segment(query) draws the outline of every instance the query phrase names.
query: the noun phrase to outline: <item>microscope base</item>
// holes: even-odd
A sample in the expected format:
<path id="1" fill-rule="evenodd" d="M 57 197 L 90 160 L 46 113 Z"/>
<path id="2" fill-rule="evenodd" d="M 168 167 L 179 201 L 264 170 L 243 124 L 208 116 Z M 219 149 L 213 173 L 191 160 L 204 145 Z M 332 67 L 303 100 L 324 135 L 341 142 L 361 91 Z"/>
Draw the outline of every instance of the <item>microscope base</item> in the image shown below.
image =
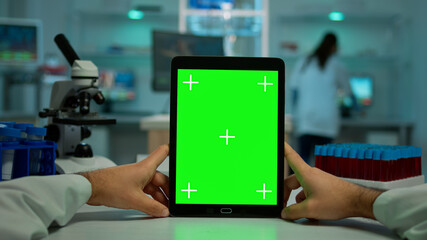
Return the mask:
<path id="1" fill-rule="evenodd" d="M 81 172 L 85 172 L 93 170 L 117 166 L 114 162 L 104 157 L 100 156 L 94 156 L 90 158 L 81 158 L 70 156 L 72 157 L 60 158 L 56 159 L 55 162 L 57 172 L 61 174 L 76 173 Z"/>

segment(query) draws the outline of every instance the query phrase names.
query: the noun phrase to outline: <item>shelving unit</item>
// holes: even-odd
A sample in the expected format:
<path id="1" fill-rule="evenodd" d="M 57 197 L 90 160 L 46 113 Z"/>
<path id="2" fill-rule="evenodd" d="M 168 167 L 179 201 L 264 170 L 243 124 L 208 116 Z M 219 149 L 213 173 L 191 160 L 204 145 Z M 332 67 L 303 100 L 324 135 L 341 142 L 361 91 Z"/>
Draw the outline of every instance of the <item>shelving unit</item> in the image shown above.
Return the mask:
<path id="1" fill-rule="evenodd" d="M 339 57 L 341 61 L 345 62 L 346 63 L 366 64 L 384 64 L 388 65 L 392 67 L 396 66 L 398 63 L 398 57 L 393 55 L 387 56 L 360 56 L 344 55 L 340 55 Z M 305 55 L 284 55 L 283 59 L 288 62 L 295 62 L 305 57 Z"/>
<path id="2" fill-rule="evenodd" d="M 351 13 L 345 14 L 344 21 L 331 21 L 328 17 L 328 12 L 319 11 L 315 13 L 287 13 L 277 16 L 277 23 L 274 30 L 287 39 L 280 39 L 297 43 L 298 47 L 298 51 L 291 55 L 305 55 L 312 51 L 312 50 L 320 39 L 321 34 L 331 30 L 338 33 L 340 54 L 345 60 L 355 60 L 359 59 L 368 61 L 391 62 L 395 61 L 399 58 L 397 50 L 401 48 L 402 42 L 401 30 L 404 25 L 406 20 L 401 15 L 392 13 L 379 13 L 371 12 Z M 293 56 L 287 56 L 289 59 Z M 278 25 L 281 29 L 277 28 Z"/>
<path id="3" fill-rule="evenodd" d="M 186 33 L 190 32 L 197 34 L 189 28 L 189 24 L 188 17 L 201 17 L 211 19 L 221 19 L 224 23 L 223 31 L 216 31 L 211 35 L 223 35 L 228 42 L 230 35 L 234 35 L 230 38 L 234 39 L 239 36 L 254 37 L 256 42 L 254 47 L 260 49 L 259 53 L 254 53 L 254 55 L 268 57 L 269 49 L 268 39 L 269 33 L 269 0 L 253 0 L 253 9 L 235 9 L 229 5 L 228 8 L 218 9 L 197 9 L 189 7 L 189 0 L 180 0 L 179 5 L 179 31 L 182 33 Z M 242 32 L 242 29 L 236 29 L 231 26 L 230 22 L 237 18 L 241 19 L 245 18 L 250 19 L 255 22 L 254 26 L 258 25 L 260 20 L 262 26 L 249 28 L 247 27 Z M 233 55 L 230 50 L 228 53 L 226 48 L 225 49 L 227 55 Z"/>

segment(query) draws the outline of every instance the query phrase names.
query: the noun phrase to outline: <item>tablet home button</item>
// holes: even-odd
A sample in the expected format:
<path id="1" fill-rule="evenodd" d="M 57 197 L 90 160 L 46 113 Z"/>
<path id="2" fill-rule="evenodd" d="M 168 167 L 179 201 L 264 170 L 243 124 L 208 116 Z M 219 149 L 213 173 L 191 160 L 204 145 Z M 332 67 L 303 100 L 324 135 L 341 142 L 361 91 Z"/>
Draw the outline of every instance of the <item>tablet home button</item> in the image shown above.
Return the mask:
<path id="1" fill-rule="evenodd" d="M 220 210 L 221 214 L 231 214 L 232 213 L 232 209 L 230 208 L 221 208 Z"/>

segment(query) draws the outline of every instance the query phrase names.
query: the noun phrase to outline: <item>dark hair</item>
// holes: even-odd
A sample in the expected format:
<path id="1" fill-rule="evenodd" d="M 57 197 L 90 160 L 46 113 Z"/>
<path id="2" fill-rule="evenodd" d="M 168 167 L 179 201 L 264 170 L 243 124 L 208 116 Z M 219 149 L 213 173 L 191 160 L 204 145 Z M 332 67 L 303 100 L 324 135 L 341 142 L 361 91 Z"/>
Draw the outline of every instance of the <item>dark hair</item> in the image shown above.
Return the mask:
<path id="1" fill-rule="evenodd" d="M 302 71 L 308 65 L 313 58 L 317 58 L 320 68 L 323 70 L 329 57 L 334 53 L 331 51 L 333 47 L 336 47 L 337 43 L 337 38 L 335 34 L 333 33 L 327 33 L 324 37 L 322 41 L 318 46 L 314 52 L 308 57 L 305 63 L 302 68 Z"/>

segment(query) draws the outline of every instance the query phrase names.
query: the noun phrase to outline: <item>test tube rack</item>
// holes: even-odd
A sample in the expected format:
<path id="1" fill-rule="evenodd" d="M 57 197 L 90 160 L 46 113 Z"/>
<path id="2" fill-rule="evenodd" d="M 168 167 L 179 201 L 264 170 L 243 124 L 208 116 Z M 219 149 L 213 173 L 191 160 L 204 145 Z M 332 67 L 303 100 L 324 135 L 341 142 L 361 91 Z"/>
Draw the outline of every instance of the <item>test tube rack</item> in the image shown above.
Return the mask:
<path id="1" fill-rule="evenodd" d="M 419 185 L 424 183 L 424 177 L 421 172 L 421 161 L 422 151 L 420 147 L 406 146 L 393 146 L 356 143 L 349 143 L 345 144 L 337 144 L 319 145 L 315 146 L 315 167 L 353 183 L 367 187 L 383 190 Z"/>
<path id="2" fill-rule="evenodd" d="M 14 143 L 0 143 L 0 174 L 2 171 L 2 166 L 3 160 L 2 158 L 4 150 L 14 150 L 14 157 L 12 171 L 12 179 L 29 176 L 30 156 L 30 149 L 41 149 L 41 156 L 40 169 L 37 175 L 54 175 L 56 171 L 55 165 L 56 153 L 55 151 L 57 147 L 56 143 L 53 141 L 40 141 L 39 143 L 35 144 L 29 141 L 22 140 Z M 1 177 L 0 181 L 2 181 Z"/>

